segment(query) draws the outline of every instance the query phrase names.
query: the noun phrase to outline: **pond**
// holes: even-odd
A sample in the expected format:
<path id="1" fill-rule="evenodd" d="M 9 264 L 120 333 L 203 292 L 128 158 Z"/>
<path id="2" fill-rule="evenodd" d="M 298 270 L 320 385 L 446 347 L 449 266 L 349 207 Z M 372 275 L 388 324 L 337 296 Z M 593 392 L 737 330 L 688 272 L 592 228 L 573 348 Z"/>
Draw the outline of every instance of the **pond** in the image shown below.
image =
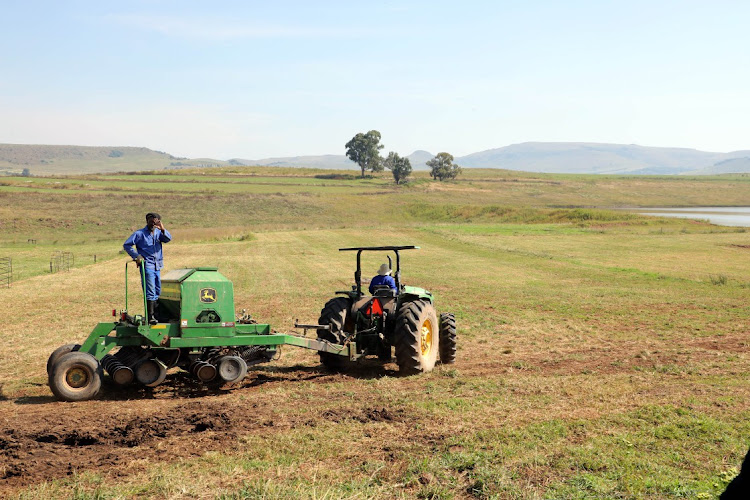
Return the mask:
<path id="1" fill-rule="evenodd" d="M 665 217 L 672 217 L 707 220 L 713 224 L 727 226 L 750 227 L 750 207 L 699 207 L 687 208 L 665 207 L 656 207 L 652 208 L 635 210 L 640 214 L 647 215 Z"/>

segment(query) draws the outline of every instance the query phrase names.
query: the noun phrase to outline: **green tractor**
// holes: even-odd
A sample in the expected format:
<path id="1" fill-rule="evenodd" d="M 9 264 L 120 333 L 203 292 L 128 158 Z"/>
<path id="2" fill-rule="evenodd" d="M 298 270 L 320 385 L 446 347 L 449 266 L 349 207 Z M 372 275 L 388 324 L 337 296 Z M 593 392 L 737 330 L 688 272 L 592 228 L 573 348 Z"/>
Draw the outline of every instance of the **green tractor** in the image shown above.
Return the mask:
<path id="1" fill-rule="evenodd" d="M 399 251 L 418 247 L 403 247 L 369 247 L 342 250 L 358 250 L 355 287 L 326 303 L 317 325 L 294 325 L 300 328 L 317 330 L 317 339 L 272 331 L 270 325 L 258 323 L 247 314 L 235 315 L 233 283 L 212 266 L 169 270 L 163 277 L 156 325 L 147 322 L 145 294 L 143 298 L 143 315 L 128 313 L 128 262 L 125 266 L 125 310 L 112 310 L 113 320 L 99 323 L 81 344 L 66 344 L 55 350 L 47 361 L 48 383 L 53 394 L 61 401 L 83 401 L 95 397 L 100 391 L 105 372 L 113 386 L 122 388 L 134 384 L 152 388 L 166 381 L 168 370 L 174 367 L 187 371 L 201 383 L 237 384 L 246 376 L 249 366 L 272 361 L 281 346 L 287 345 L 318 351 L 325 367 L 339 370 L 363 356 L 374 354 L 384 361 L 390 361 L 394 345 L 399 368 L 406 373 L 428 372 L 434 367 L 438 352 L 443 363 L 455 362 L 456 324 L 452 314 L 442 314 L 438 322 L 431 294 L 424 289 L 401 285 Z M 396 255 L 396 291 L 388 287 L 376 290 L 374 296 L 365 296 L 361 289 L 360 254 L 365 250 L 393 250 Z M 145 273 L 139 268 L 141 288 L 145 288 Z"/>
<path id="2" fill-rule="evenodd" d="M 342 296 L 329 300 L 322 309 L 318 324 L 318 340 L 343 347 L 356 344 L 357 353 L 349 357 L 338 356 L 330 352 L 320 351 L 321 362 L 328 368 L 335 371 L 344 371 L 354 359 L 372 355 L 384 362 L 390 362 L 395 348 L 396 363 L 403 374 L 413 374 L 431 371 L 439 358 L 443 364 L 453 364 L 456 357 L 456 322 L 453 313 L 444 313 L 437 315 L 432 294 L 425 289 L 402 284 L 400 251 L 420 248 L 416 246 L 344 247 L 340 251 L 357 251 L 355 278 L 355 283 L 349 291 L 336 291 Z M 361 256 L 364 251 L 388 252 L 389 269 L 394 269 L 390 252 L 395 253 L 395 290 L 388 285 L 375 287 L 372 295 L 365 295 L 362 289 Z"/>

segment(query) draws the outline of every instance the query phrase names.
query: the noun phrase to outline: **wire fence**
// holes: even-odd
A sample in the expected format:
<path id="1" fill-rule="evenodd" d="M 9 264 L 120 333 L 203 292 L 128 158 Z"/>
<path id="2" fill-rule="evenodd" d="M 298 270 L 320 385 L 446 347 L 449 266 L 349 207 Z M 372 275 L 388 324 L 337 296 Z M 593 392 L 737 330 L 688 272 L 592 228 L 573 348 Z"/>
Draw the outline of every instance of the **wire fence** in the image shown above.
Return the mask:
<path id="1" fill-rule="evenodd" d="M 52 254 L 50 261 L 50 273 L 54 273 L 62 271 L 69 271 L 74 264 L 74 255 L 70 252 L 57 251 Z"/>
<path id="2" fill-rule="evenodd" d="M 13 275 L 12 266 L 12 259 L 9 257 L 0 257 L 0 284 L 4 284 L 8 287 L 10 287 L 12 282 Z"/>

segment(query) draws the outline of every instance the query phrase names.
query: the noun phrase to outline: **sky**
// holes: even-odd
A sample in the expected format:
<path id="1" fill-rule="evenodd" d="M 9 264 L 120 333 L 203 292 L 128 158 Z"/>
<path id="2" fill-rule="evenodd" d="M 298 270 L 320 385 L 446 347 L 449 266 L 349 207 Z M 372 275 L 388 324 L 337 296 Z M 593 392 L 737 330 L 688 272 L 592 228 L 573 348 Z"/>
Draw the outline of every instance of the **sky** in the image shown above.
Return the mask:
<path id="1" fill-rule="evenodd" d="M 0 0 L 0 143 L 146 147 L 186 158 L 244 159 L 345 153 L 344 144 L 358 132 L 380 130 L 385 150 L 405 156 L 417 150 L 445 151 L 458 156 L 528 141 L 597 142 L 692 148 L 720 152 L 750 149 L 747 123 L 750 113 L 750 1 L 574 1 L 383 1 L 379 2 L 297 1 L 70 1 Z"/>

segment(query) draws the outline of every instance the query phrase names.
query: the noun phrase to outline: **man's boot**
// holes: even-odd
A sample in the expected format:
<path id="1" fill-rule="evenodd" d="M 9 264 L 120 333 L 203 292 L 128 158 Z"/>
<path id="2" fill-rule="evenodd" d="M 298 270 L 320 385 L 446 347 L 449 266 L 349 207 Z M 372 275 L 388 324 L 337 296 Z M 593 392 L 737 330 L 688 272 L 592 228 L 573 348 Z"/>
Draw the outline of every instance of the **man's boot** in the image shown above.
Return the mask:
<path id="1" fill-rule="evenodd" d="M 147 301 L 148 303 L 148 323 L 151 325 L 156 325 L 158 322 L 155 317 L 156 301 Z"/>

